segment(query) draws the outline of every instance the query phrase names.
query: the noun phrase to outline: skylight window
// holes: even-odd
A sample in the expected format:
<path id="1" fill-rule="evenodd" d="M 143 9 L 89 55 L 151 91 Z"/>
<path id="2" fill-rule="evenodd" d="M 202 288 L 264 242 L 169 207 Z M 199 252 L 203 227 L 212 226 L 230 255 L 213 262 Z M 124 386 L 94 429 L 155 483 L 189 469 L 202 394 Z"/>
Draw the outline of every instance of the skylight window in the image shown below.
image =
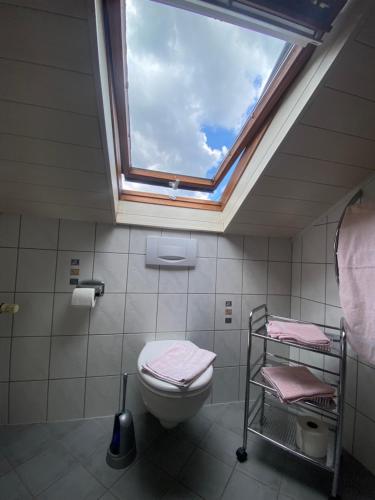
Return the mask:
<path id="1" fill-rule="evenodd" d="M 148 0 L 127 0 L 126 5 L 126 29 L 129 115 L 130 121 L 130 162 L 133 167 L 182 175 L 212 179 L 255 107 L 273 71 L 277 67 L 281 56 L 289 48 L 288 43 L 282 40 L 208 17 Z"/>

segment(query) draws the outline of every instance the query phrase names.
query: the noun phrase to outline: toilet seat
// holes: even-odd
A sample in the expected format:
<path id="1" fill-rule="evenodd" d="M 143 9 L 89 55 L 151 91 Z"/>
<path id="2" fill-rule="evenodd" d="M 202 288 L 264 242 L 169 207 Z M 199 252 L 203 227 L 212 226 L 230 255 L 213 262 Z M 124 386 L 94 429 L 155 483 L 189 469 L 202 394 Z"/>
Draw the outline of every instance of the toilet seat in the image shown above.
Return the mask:
<path id="1" fill-rule="evenodd" d="M 167 382 L 158 379 L 142 371 L 142 365 L 148 361 L 160 355 L 166 350 L 174 344 L 187 341 L 165 340 L 153 341 L 146 343 L 138 358 L 137 366 L 138 370 L 138 375 L 141 382 L 154 392 L 170 397 L 187 397 L 195 395 L 207 389 L 207 387 L 212 383 L 213 369 L 211 364 L 188 388 L 182 388 Z"/>

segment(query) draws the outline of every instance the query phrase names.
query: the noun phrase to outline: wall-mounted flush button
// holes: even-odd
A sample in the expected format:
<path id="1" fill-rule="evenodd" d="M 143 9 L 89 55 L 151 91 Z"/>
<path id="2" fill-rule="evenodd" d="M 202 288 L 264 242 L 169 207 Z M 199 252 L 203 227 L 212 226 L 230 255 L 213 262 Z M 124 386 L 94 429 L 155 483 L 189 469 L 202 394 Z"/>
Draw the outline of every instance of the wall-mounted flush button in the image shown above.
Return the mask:
<path id="1" fill-rule="evenodd" d="M 228 324 L 232 323 L 232 318 L 231 317 L 227 317 L 226 319 L 225 317 L 225 323 Z"/>
<path id="2" fill-rule="evenodd" d="M 70 285 L 78 285 L 79 281 L 79 279 L 77 278 L 71 278 L 70 281 Z"/>
<path id="3" fill-rule="evenodd" d="M 70 271 L 70 275 L 73 276 L 79 276 L 80 272 L 80 269 L 78 268 L 71 268 Z"/>
<path id="4" fill-rule="evenodd" d="M 225 301 L 225 307 L 232 307 L 232 301 Z"/>
<path id="5" fill-rule="evenodd" d="M 80 262 L 80 260 L 78 259 L 71 259 L 71 266 L 79 266 Z"/>
<path id="6" fill-rule="evenodd" d="M 225 311 L 225 315 L 227 316 L 231 316 L 232 314 L 232 309 L 230 308 L 226 308 Z"/>

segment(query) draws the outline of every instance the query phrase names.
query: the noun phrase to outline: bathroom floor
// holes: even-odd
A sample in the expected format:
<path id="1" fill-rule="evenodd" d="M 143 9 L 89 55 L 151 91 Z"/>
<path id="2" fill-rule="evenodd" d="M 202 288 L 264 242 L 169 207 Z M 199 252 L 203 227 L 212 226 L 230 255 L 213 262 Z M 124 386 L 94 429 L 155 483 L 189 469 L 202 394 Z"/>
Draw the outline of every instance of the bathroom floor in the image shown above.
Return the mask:
<path id="1" fill-rule="evenodd" d="M 129 500 L 187 500 L 212 499 L 235 500 L 248 498 L 252 500 L 317 500 L 329 498 L 330 475 L 296 459 L 254 437 L 249 442 L 249 460 L 242 464 L 238 463 L 234 452 L 241 443 L 242 404 L 238 403 L 205 406 L 198 415 L 188 422 L 171 431 L 164 431 L 151 415 L 135 416 L 135 424 L 138 449 L 137 459 L 128 469 L 117 471 L 108 467 L 105 462 L 106 449 L 110 440 L 112 429 L 112 418 L 103 418 L 57 423 L 0 427 L 0 500 L 42 499 L 87 500 L 95 499 L 110 500 L 120 499 Z M 375 478 L 351 457 L 345 454 L 343 466 L 343 485 L 342 500 L 370 500 L 375 498 Z"/>

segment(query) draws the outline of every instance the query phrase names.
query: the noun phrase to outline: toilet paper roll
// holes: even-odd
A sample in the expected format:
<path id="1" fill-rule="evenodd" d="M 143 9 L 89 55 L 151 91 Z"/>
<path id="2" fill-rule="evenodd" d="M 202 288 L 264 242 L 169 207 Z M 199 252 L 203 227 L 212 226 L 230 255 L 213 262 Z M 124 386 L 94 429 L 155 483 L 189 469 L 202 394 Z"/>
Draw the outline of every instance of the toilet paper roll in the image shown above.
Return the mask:
<path id="1" fill-rule="evenodd" d="M 71 304 L 74 306 L 87 307 L 94 307 L 95 305 L 95 289 L 93 288 L 75 288 L 73 291 L 72 300 Z"/>
<path id="2" fill-rule="evenodd" d="M 327 424 L 312 417 L 305 416 L 307 417 L 300 417 L 297 419 L 296 430 L 296 443 L 299 449 L 309 456 L 315 458 L 322 458 L 326 456 L 328 443 L 328 434 L 329 430 Z"/>

